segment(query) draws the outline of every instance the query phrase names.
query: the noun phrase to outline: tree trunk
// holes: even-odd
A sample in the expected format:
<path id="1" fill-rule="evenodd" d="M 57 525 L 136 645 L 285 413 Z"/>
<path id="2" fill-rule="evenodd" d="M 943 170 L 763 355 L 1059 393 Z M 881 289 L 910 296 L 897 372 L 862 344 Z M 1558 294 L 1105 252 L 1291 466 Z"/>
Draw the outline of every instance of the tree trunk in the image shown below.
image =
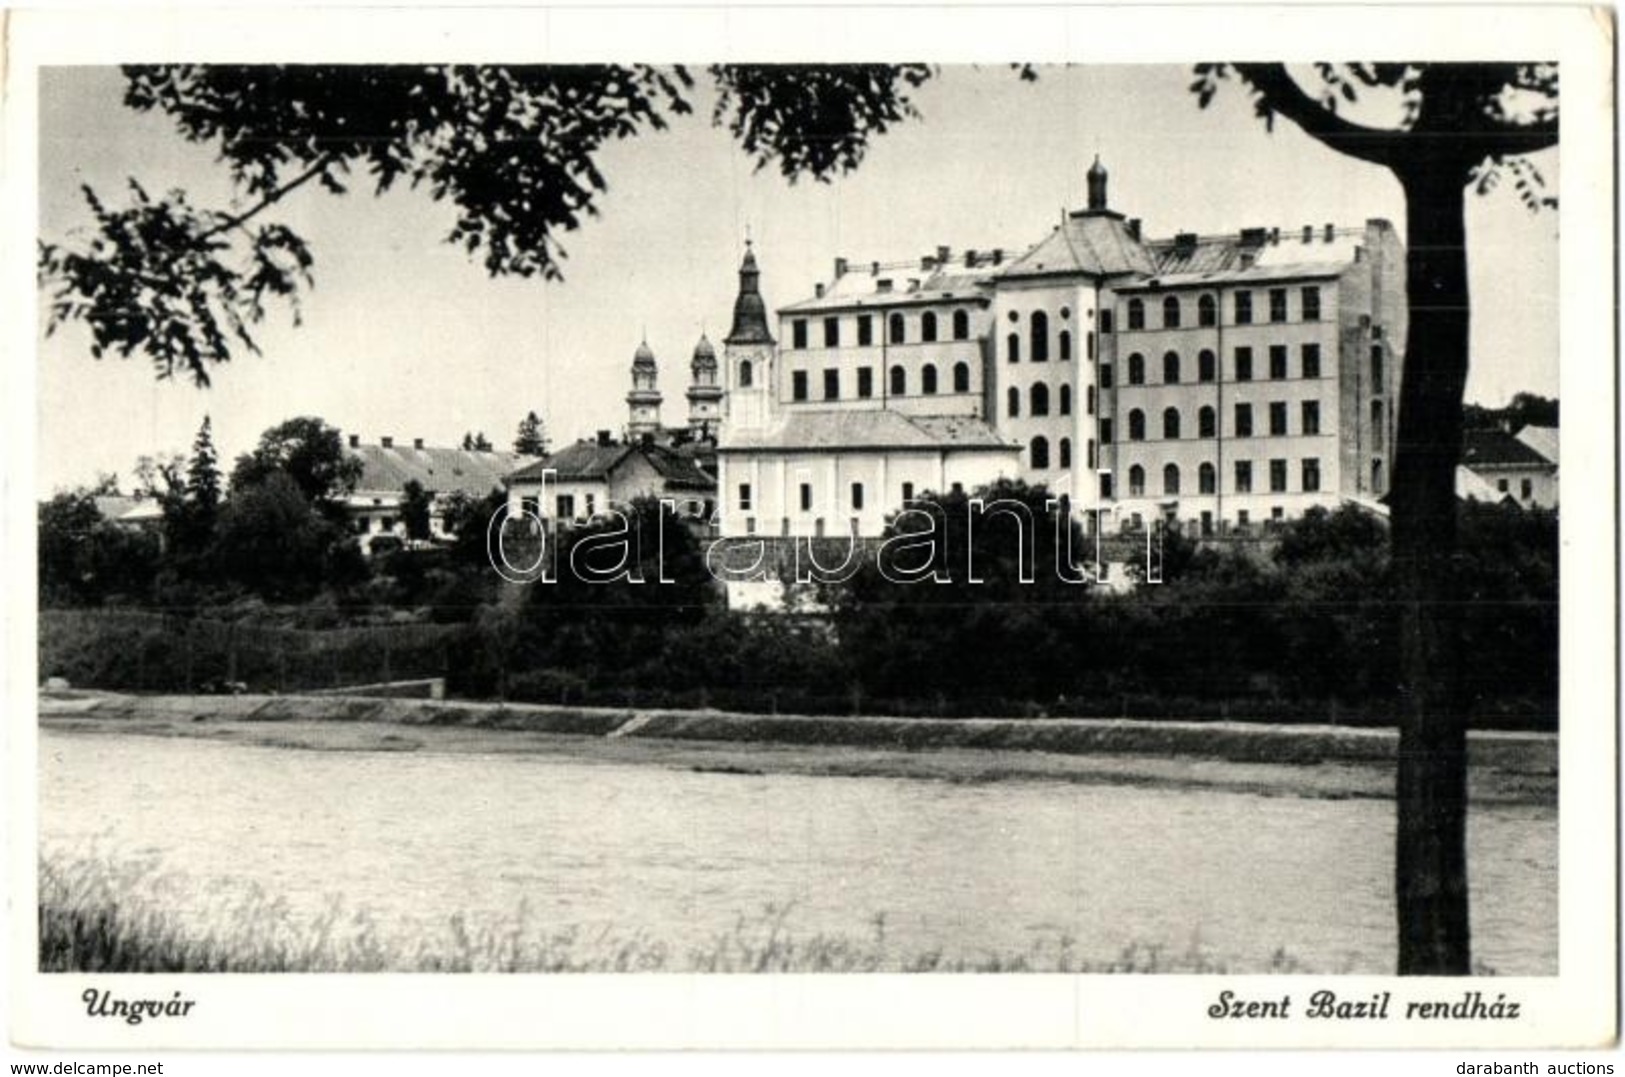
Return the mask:
<path id="1" fill-rule="evenodd" d="M 1465 975 L 1471 972 L 1468 890 L 1466 868 L 1466 706 L 1462 689 L 1461 616 L 1453 565 L 1456 545 L 1455 475 L 1462 443 L 1462 404 L 1469 358 L 1468 286 L 1464 226 L 1465 173 L 1459 164 L 1434 157 L 1398 174 L 1407 196 L 1407 287 L 1409 310 L 1391 495 L 1393 561 L 1400 608 L 1402 702 L 1397 773 L 1396 882 L 1400 975 Z"/>

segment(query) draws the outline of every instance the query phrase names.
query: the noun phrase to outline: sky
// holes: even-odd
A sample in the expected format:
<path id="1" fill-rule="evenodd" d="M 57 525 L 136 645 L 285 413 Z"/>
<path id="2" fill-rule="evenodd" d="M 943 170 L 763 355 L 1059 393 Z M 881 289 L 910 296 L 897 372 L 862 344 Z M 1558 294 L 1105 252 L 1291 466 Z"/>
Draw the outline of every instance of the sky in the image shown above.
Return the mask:
<path id="1" fill-rule="evenodd" d="M 658 359 L 666 422 L 682 422 L 690 357 L 702 330 L 716 343 L 726 334 L 746 232 L 755 244 L 770 309 L 808 297 L 839 254 L 855 262 L 917 258 L 938 247 L 1021 250 L 1043 238 L 1065 210 L 1085 203 L 1085 171 L 1097 153 L 1109 170 L 1111 207 L 1143 220 L 1149 236 L 1388 219 L 1403 231 L 1403 200 L 1390 173 L 1325 150 L 1284 120 L 1268 133 L 1238 86 L 1228 85 L 1205 111 L 1188 91 L 1189 67 L 1175 65 L 1043 67 L 1036 82 L 1021 82 L 1007 67 L 946 66 L 913 96 L 922 116 L 878 137 L 858 171 L 825 184 L 758 171 L 725 131 L 711 127 L 708 87 L 697 86 L 695 114 L 605 149 L 597 161 L 609 184 L 596 217 L 565 237 L 564 282 L 489 278 L 478 261 L 442 241 L 454 216 L 424 193 L 400 190 L 375 198 L 359 184 L 341 198 L 307 185 L 271 212 L 311 242 L 316 286 L 303 297 L 300 326 L 277 308 L 255 334 L 262 348 L 214 371 L 212 388 L 158 379 L 144 359 L 91 358 L 87 331 L 73 324 L 39 340 L 39 490 L 44 494 L 115 472 L 128 490 L 139 455 L 187 451 L 206 414 L 224 461 L 250 449 L 262 431 L 288 417 L 313 414 L 370 443 L 385 435 L 447 446 L 478 430 L 505 448 L 527 410 L 540 413 L 555 444 L 624 425 L 631 356 L 645 335 Z M 42 239 L 65 240 L 91 221 L 79 185 L 118 201 L 132 175 L 151 192 L 184 187 L 194 202 L 226 207 L 233 195 L 211 147 L 187 144 L 166 120 L 125 110 L 116 67 L 44 70 L 40 87 L 40 227 Z M 1558 211 L 1530 214 L 1507 186 L 1468 202 L 1468 240 L 1474 313 L 1469 401 L 1497 406 L 1522 390 L 1557 395 Z M 1557 150 L 1537 159 L 1556 189 Z"/>

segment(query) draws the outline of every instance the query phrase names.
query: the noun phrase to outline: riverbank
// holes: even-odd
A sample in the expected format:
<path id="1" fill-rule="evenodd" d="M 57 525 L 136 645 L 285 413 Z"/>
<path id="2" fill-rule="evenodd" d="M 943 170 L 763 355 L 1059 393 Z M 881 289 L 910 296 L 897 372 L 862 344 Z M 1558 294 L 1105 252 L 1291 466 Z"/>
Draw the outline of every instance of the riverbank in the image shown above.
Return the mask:
<path id="1" fill-rule="evenodd" d="M 631 762 L 724 773 L 902 777 L 974 783 L 1021 779 L 1215 788 L 1243 792 L 1335 798 L 1391 796 L 1397 735 L 1391 730 L 1227 722 L 1054 719 L 944 719 L 840 718 L 366 698 L 269 696 L 144 696 L 69 692 L 41 694 L 40 719 L 54 728 L 83 732 L 198 737 L 274 747 L 324 751 L 531 752 L 570 756 L 584 761 Z M 1550 734 L 1485 732 L 1469 735 L 1469 792 L 1476 803 L 1556 804 L 1557 738 Z"/>

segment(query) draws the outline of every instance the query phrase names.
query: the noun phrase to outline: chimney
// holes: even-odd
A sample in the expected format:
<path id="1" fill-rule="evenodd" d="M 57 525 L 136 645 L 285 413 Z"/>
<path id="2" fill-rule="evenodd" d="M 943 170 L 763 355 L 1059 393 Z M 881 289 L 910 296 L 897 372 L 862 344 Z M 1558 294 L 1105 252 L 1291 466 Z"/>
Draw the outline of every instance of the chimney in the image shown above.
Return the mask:
<path id="1" fill-rule="evenodd" d="M 1240 233 L 1240 242 L 1242 246 L 1251 247 L 1259 247 L 1265 243 L 1267 236 L 1267 230 L 1261 227 L 1243 228 Z"/>
<path id="2" fill-rule="evenodd" d="M 360 436 L 356 434 L 351 434 L 348 438 L 348 443 L 350 448 L 358 448 L 360 444 Z"/>
<path id="3" fill-rule="evenodd" d="M 880 293 L 888 293 L 892 290 L 893 282 L 889 277 L 876 281 L 876 290 Z"/>
<path id="4" fill-rule="evenodd" d="M 945 245 L 938 245 L 936 255 L 936 262 L 939 267 L 949 264 L 951 251 L 950 247 Z"/>
<path id="5" fill-rule="evenodd" d="M 1186 232 L 1176 234 L 1174 242 L 1176 251 L 1187 254 L 1195 250 L 1198 238 L 1195 233 Z"/>
<path id="6" fill-rule="evenodd" d="M 1279 227 L 1273 227 L 1270 231 L 1269 241 L 1271 245 L 1278 245 L 1280 241 L 1280 231 Z"/>
<path id="7" fill-rule="evenodd" d="M 1128 220 L 1126 226 L 1129 233 L 1134 240 L 1139 241 L 1141 238 L 1141 219 L 1134 218 Z"/>
<path id="8" fill-rule="evenodd" d="M 380 446 L 387 449 L 393 448 L 393 436 L 384 436 L 380 438 Z"/>
<path id="9" fill-rule="evenodd" d="M 1002 248 L 995 248 L 992 253 L 992 264 L 996 266 L 1002 264 L 1003 256 L 1004 252 Z"/>
<path id="10" fill-rule="evenodd" d="M 596 432 L 597 445 L 601 447 L 608 447 L 611 443 L 611 435 L 610 431 L 601 429 Z"/>
<path id="11" fill-rule="evenodd" d="M 880 267 L 880 261 L 873 261 L 870 268 L 872 277 L 878 275 Z"/>
<path id="12" fill-rule="evenodd" d="M 825 294 L 825 285 L 821 282 L 815 283 L 815 298 L 823 298 Z"/>
<path id="13" fill-rule="evenodd" d="M 1302 243 L 1309 244 L 1313 242 L 1313 236 L 1314 230 L 1312 225 L 1304 225 L 1302 232 Z"/>
<path id="14" fill-rule="evenodd" d="M 1335 230 L 1333 222 L 1324 224 L 1324 234 L 1325 242 L 1330 243 L 1334 242 Z"/>
<path id="15" fill-rule="evenodd" d="M 934 264 L 932 256 L 928 254 L 920 258 L 920 268 L 922 272 L 930 272 L 933 268 Z"/>
<path id="16" fill-rule="evenodd" d="M 965 264 L 967 268 L 975 268 L 978 263 L 978 252 L 973 249 L 968 249 L 965 253 Z"/>
<path id="17" fill-rule="evenodd" d="M 846 258 L 837 256 L 834 260 L 834 276 L 838 279 L 846 274 L 848 267 L 848 262 Z"/>
<path id="18" fill-rule="evenodd" d="M 424 439 L 420 437 L 413 438 L 413 446 L 415 450 L 423 451 L 424 445 Z"/>

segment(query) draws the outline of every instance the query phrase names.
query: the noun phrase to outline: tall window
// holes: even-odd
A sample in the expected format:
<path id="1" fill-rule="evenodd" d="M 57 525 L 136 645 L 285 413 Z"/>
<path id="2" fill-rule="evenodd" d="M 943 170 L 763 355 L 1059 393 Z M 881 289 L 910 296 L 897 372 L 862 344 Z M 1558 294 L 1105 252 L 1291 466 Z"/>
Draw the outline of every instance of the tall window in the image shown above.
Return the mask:
<path id="1" fill-rule="evenodd" d="M 1301 289 L 1302 317 L 1304 321 L 1315 321 L 1321 318 L 1320 300 L 1320 291 L 1318 287 L 1312 286 L 1306 286 Z"/>
<path id="2" fill-rule="evenodd" d="M 812 510 L 812 487 L 810 483 L 801 483 L 799 486 L 799 504 L 802 512 L 807 512 Z"/>
<path id="3" fill-rule="evenodd" d="M 962 361 L 955 364 L 952 371 L 953 391 L 957 393 L 970 392 L 970 366 Z"/>
<path id="4" fill-rule="evenodd" d="M 1070 386 L 1066 384 L 1062 384 L 1059 389 L 1058 402 L 1058 414 L 1065 416 L 1072 414 L 1072 394 Z"/>
<path id="5" fill-rule="evenodd" d="M 1287 488 L 1287 461 L 1283 459 L 1274 459 L 1269 462 L 1269 487 L 1271 492 L 1284 492 Z"/>
<path id="6" fill-rule="evenodd" d="M 1112 480 L 1113 476 L 1109 473 L 1104 473 L 1099 476 L 1099 483 L 1100 497 L 1103 499 L 1111 499 L 1113 496 L 1113 484 Z"/>
<path id="7" fill-rule="evenodd" d="M 1215 353 L 1208 349 L 1204 349 L 1199 352 L 1198 361 L 1198 381 L 1203 382 L 1213 382 L 1217 375 L 1216 368 L 1217 364 Z"/>
<path id="8" fill-rule="evenodd" d="M 1271 436 L 1284 436 L 1288 433 L 1287 426 L 1287 406 L 1285 402 L 1270 402 L 1269 407 L 1269 432 Z"/>
<path id="9" fill-rule="evenodd" d="M 1162 421 L 1164 439 L 1177 439 L 1181 436 L 1180 431 L 1181 422 L 1178 408 L 1169 407 L 1164 410 Z"/>
<path id="10" fill-rule="evenodd" d="M 1252 407 L 1247 403 L 1239 403 L 1235 405 L 1234 425 L 1236 437 L 1251 437 L 1253 432 Z"/>
<path id="11" fill-rule="evenodd" d="M 1103 418 L 1100 422 L 1100 436 L 1102 444 L 1111 444 L 1113 437 L 1113 421 L 1109 418 Z"/>
<path id="12" fill-rule="evenodd" d="M 1113 332 L 1113 313 L 1111 309 L 1102 309 L 1099 313 L 1099 329 L 1102 334 L 1109 334 Z"/>
<path id="13" fill-rule="evenodd" d="M 738 508 L 742 511 L 750 511 L 752 508 L 752 488 L 750 483 L 741 483 L 738 487 Z"/>
<path id="14" fill-rule="evenodd" d="M 1217 325 L 1217 305 L 1213 296 L 1205 294 L 1198 298 L 1198 325 L 1202 327 L 1211 327 Z"/>
<path id="15" fill-rule="evenodd" d="M 857 396 L 862 399 L 867 399 L 873 396 L 874 388 L 873 367 L 865 366 L 858 369 L 857 374 Z"/>
<path id="16" fill-rule="evenodd" d="M 1305 343 L 1301 349 L 1301 357 L 1302 377 L 1306 379 L 1318 379 L 1321 375 L 1321 356 L 1319 343 Z"/>
<path id="17" fill-rule="evenodd" d="M 1252 349 L 1248 347 L 1236 347 L 1234 359 L 1235 371 L 1235 381 L 1252 381 Z"/>
<path id="18" fill-rule="evenodd" d="M 1058 466 L 1062 468 L 1070 468 L 1072 465 L 1071 452 L 1071 442 L 1069 438 L 1061 438 L 1058 444 Z"/>
<path id="19" fill-rule="evenodd" d="M 805 319 L 794 319 L 792 323 L 792 347 L 796 349 L 807 349 L 808 334 L 807 323 Z"/>
<path id="20" fill-rule="evenodd" d="M 825 400 L 835 400 L 839 398 L 839 369 L 831 368 L 823 371 L 823 395 Z"/>
<path id="21" fill-rule="evenodd" d="M 851 506 L 853 510 L 862 510 L 864 506 L 864 485 L 860 482 L 853 482 L 850 490 L 851 498 Z"/>
<path id="22" fill-rule="evenodd" d="M 1021 395 L 1020 390 L 1016 387 L 1012 386 L 1007 391 L 1007 415 L 1012 418 L 1021 416 Z"/>
<path id="23" fill-rule="evenodd" d="M 1287 378 L 1288 352 L 1285 345 L 1272 345 L 1269 349 L 1269 377 L 1273 380 L 1281 380 Z"/>
<path id="24" fill-rule="evenodd" d="M 1234 465 L 1235 489 L 1237 493 L 1252 493 L 1252 470 L 1251 461 L 1243 460 L 1237 460 Z"/>
<path id="25" fill-rule="evenodd" d="M 1372 392 L 1382 392 L 1384 385 L 1384 365 L 1382 347 L 1378 345 L 1373 345 L 1370 354 L 1370 388 Z"/>
<path id="26" fill-rule="evenodd" d="M 1091 469 L 1097 468 L 1097 459 L 1096 444 L 1093 438 L 1087 441 L 1087 457 L 1086 466 Z"/>
<path id="27" fill-rule="evenodd" d="M 969 338 L 969 320 L 968 313 L 962 309 L 953 311 L 952 320 L 952 332 L 954 340 L 965 340 Z"/>
<path id="28" fill-rule="evenodd" d="M 1180 471 L 1176 464 L 1170 463 L 1163 468 L 1163 495 L 1178 495 L 1180 491 Z"/>
<path id="29" fill-rule="evenodd" d="M 1269 294 L 1269 315 L 1271 323 L 1287 321 L 1287 291 L 1283 289 L 1270 289 Z"/>
<path id="30" fill-rule="evenodd" d="M 1129 301 L 1127 310 L 1128 324 L 1128 330 L 1139 330 L 1144 328 L 1144 302 L 1137 297 Z"/>
<path id="31" fill-rule="evenodd" d="M 1029 448 L 1029 458 L 1030 466 L 1034 469 L 1046 469 L 1050 467 L 1049 452 L 1049 444 L 1046 438 L 1038 435 L 1031 440 Z"/>
<path id="32" fill-rule="evenodd" d="M 1170 351 L 1163 356 L 1163 381 L 1167 384 L 1177 384 L 1180 380 L 1181 373 L 1180 366 L 1180 358 L 1176 352 Z"/>
<path id="33" fill-rule="evenodd" d="M 857 342 L 859 346 L 873 346 L 873 315 L 864 314 L 857 317 Z"/>
<path id="34" fill-rule="evenodd" d="M 1134 441 L 1142 441 L 1145 437 L 1145 419 L 1143 411 L 1139 409 L 1132 409 L 1129 414 L 1129 440 Z"/>
<path id="35" fill-rule="evenodd" d="M 1031 386 L 1030 393 L 1030 415 L 1034 417 L 1048 416 L 1049 412 L 1049 392 L 1047 386 L 1042 383 L 1036 383 Z"/>
<path id="36" fill-rule="evenodd" d="M 1214 408 L 1210 406 L 1204 406 L 1199 409 L 1198 418 L 1198 436 L 1205 438 L 1216 436 L 1216 414 Z"/>
<path id="37" fill-rule="evenodd" d="M 1109 388 L 1113 387 L 1114 372 L 1112 364 L 1108 363 L 1102 363 L 1099 369 L 1099 382 L 1102 388 Z"/>
<path id="38" fill-rule="evenodd" d="M 902 365 L 895 365 L 890 368 L 889 377 L 889 394 L 897 397 L 906 396 L 906 373 Z"/>
<path id="39" fill-rule="evenodd" d="M 1129 484 L 1130 496 L 1138 497 L 1144 495 L 1145 489 L 1145 475 L 1143 467 L 1137 464 L 1131 467 L 1129 471 Z"/>
<path id="40" fill-rule="evenodd" d="M 747 360 L 741 360 L 738 370 L 738 383 L 741 388 L 748 388 L 752 386 L 753 378 L 753 367 L 751 361 Z"/>
<path id="41" fill-rule="evenodd" d="M 1031 362 L 1047 362 L 1049 355 L 1049 339 L 1047 314 L 1042 311 L 1034 311 L 1030 318 L 1031 356 Z"/>
<path id="42" fill-rule="evenodd" d="M 1320 467 L 1318 458 L 1304 458 L 1301 463 L 1302 490 L 1306 492 L 1317 492 L 1320 488 Z"/>
<path id="43" fill-rule="evenodd" d="M 937 317 L 935 313 L 928 311 L 921 316 L 921 341 L 926 342 L 935 342 L 937 338 Z"/>
<path id="44" fill-rule="evenodd" d="M 1383 433 L 1383 420 L 1384 412 L 1382 400 L 1373 400 L 1370 406 L 1371 424 L 1376 435 L 1380 437 Z"/>
<path id="45" fill-rule="evenodd" d="M 1072 357 L 1072 339 L 1070 331 L 1062 329 L 1058 335 L 1058 356 L 1061 361 L 1070 361 Z"/>
<path id="46" fill-rule="evenodd" d="M 1382 459 L 1372 459 L 1371 464 L 1371 488 L 1373 493 L 1383 493 L 1383 478 L 1384 472 Z"/>
<path id="47" fill-rule="evenodd" d="M 797 401 L 806 401 L 809 395 L 808 378 L 807 372 L 799 370 L 792 373 L 792 400 Z"/>
<path id="48" fill-rule="evenodd" d="M 1013 332 L 1008 334 L 1006 340 L 1007 360 L 1011 363 L 1016 363 L 1020 361 L 1020 338 L 1019 334 Z"/>
<path id="49" fill-rule="evenodd" d="M 1163 328 L 1179 328 L 1181 323 L 1181 309 L 1179 299 L 1174 296 L 1166 296 L 1163 301 Z"/>
<path id="50" fill-rule="evenodd" d="M 1320 406 L 1318 401 L 1306 400 L 1301 403 L 1301 421 L 1302 425 L 1301 434 L 1308 436 L 1320 434 Z"/>
<path id="51" fill-rule="evenodd" d="M 1204 462 L 1199 465 L 1198 473 L 1199 493 L 1204 494 L 1214 494 L 1216 490 L 1216 471 L 1212 463 Z"/>
<path id="52" fill-rule="evenodd" d="M 1235 293 L 1234 297 L 1235 319 L 1236 324 L 1241 325 L 1251 324 L 1253 320 L 1252 295 L 1250 291 L 1243 290 Z"/>
<path id="53" fill-rule="evenodd" d="M 900 313 L 892 313 L 888 319 L 888 328 L 889 342 L 893 344 L 904 344 L 906 337 L 904 316 Z"/>
<path id="54" fill-rule="evenodd" d="M 838 347 L 840 342 L 839 323 L 838 317 L 826 317 L 823 321 L 824 347 Z"/>
<path id="55" fill-rule="evenodd" d="M 1128 363 L 1128 384 L 1133 385 L 1142 385 L 1145 381 L 1145 359 L 1140 353 L 1134 353 L 1129 356 Z"/>

